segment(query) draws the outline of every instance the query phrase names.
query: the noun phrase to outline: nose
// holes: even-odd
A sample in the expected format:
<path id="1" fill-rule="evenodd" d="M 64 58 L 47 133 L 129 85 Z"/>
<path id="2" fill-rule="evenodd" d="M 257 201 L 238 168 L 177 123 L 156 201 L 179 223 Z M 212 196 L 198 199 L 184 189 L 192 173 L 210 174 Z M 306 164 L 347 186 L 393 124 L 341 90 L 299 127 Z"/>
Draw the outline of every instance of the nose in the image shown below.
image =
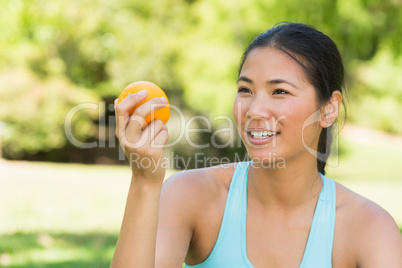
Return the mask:
<path id="1" fill-rule="evenodd" d="M 269 120 L 272 116 L 272 110 L 271 110 L 269 101 L 265 98 L 260 97 L 256 97 L 251 104 L 246 114 L 246 117 L 254 119 L 264 119 Z"/>

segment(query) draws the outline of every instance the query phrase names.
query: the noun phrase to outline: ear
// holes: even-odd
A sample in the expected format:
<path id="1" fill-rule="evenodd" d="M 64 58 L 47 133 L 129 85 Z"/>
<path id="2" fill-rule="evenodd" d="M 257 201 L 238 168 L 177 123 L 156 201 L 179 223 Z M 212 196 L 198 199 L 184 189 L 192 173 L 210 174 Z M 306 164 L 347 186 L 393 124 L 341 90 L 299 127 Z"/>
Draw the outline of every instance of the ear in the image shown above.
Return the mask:
<path id="1" fill-rule="evenodd" d="M 321 118 L 319 123 L 322 128 L 326 128 L 332 125 L 333 123 L 336 119 L 339 113 L 340 106 L 342 102 L 342 94 L 338 90 L 333 92 L 329 101 L 324 104 L 321 108 Z"/>

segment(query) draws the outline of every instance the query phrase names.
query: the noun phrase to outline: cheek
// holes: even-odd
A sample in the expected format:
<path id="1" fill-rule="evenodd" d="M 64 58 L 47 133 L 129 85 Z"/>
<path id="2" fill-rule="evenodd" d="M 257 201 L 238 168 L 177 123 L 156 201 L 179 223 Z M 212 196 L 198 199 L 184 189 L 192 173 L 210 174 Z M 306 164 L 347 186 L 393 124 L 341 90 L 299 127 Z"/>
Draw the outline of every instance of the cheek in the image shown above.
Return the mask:
<path id="1" fill-rule="evenodd" d="M 314 110 L 315 107 L 309 107 L 305 105 L 294 105 L 293 109 L 289 109 L 287 113 L 287 120 L 282 123 L 287 124 L 286 128 L 291 130 L 290 133 L 295 137 L 298 142 L 302 142 L 302 141 L 312 147 L 318 138 L 320 133 L 320 129 L 319 125 L 320 115 L 319 110 Z"/>
<path id="2" fill-rule="evenodd" d="M 241 125 L 244 120 L 247 109 L 247 102 L 236 97 L 236 98 L 233 105 L 233 117 L 237 125 L 237 126 L 241 126 Z"/>
<path id="3" fill-rule="evenodd" d="M 233 104 L 232 112 L 233 110 L 233 117 L 236 122 L 237 122 L 238 106 L 238 100 L 236 97 Z"/>
<path id="4" fill-rule="evenodd" d="M 309 125 L 313 122 L 317 122 L 315 107 L 315 105 L 313 106 L 307 101 L 291 101 L 287 102 L 282 102 L 277 108 L 276 113 L 276 117 L 280 116 L 281 120 L 280 123 L 286 126 L 287 129 L 291 129 L 297 133 L 301 133 L 302 129 L 307 125 Z"/>

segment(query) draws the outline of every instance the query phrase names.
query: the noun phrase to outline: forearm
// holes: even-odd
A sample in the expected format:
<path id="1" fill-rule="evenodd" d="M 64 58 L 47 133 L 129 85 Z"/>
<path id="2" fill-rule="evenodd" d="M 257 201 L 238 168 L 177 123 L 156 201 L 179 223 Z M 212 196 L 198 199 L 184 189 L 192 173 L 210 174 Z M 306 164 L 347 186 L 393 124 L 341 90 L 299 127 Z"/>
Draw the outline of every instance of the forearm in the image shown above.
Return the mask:
<path id="1" fill-rule="evenodd" d="M 158 216 L 159 202 L 162 183 L 139 183 L 133 179 L 128 193 L 126 206 L 120 233 L 113 259 L 111 265 L 112 268 L 121 267 L 140 267 L 149 268 L 154 267 L 156 239 Z"/>
<path id="2" fill-rule="evenodd" d="M 129 160 L 133 161 L 132 156 L 135 155 L 142 160 L 146 160 L 153 165 L 145 166 L 140 165 L 132 166 L 133 175 L 129 191 L 121 229 L 111 267 L 134 267 L 149 268 L 154 267 L 155 259 L 156 237 L 158 220 L 160 192 L 165 174 L 165 170 L 160 161 L 163 157 L 163 145 L 165 145 L 168 139 L 168 133 L 166 125 L 159 119 L 144 124 L 146 118 L 152 111 L 153 105 L 159 106 L 159 109 L 167 105 L 167 100 L 162 98 L 154 98 L 142 104 L 139 104 L 147 97 L 147 90 L 132 94 L 119 103 L 115 100 L 116 126 L 116 135 Z M 132 113 L 132 109 L 137 105 L 141 105 Z"/>

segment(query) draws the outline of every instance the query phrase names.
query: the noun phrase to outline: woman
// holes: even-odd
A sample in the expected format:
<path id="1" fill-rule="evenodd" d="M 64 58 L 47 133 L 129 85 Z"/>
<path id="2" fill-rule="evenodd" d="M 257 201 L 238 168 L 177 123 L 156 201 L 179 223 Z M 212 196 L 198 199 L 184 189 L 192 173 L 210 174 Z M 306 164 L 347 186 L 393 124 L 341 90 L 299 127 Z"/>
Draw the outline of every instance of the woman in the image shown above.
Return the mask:
<path id="1" fill-rule="evenodd" d="M 258 36 L 245 52 L 239 73 L 238 90 L 233 109 L 238 131 L 252 161 L 176 173 L 163 184 L 165 169 L 160 165 L 143 168 L 133 165 L 132 177 L 121 231 L 111 267 L 181 267 L 183 262 L 190 267 L 402 267 L 402 238 L 397 226 L 391 216 L 375 204 L 325 177 L 325 164 L 328 154 L 330 127 L 337 118 L 342 100 L 343 66 L 337 47 L 327 36 L 311 27 L 302 24 L 286 23 L 277 26 Z M 127 114 L 130 108 L 145 98 L 146 93 L 133 95 L 116 106 L 117 126 L 116 133 L 129 158 L 130 154 L 138 154 L 156 164 L 163 156 L 163 146 L 152 146 L 152 141 L 156 144 L 166 144 L 168 138 L 167 127 L 158 119 L 143 129 L 136 119 L 150 114 L 150 104 L 166 105 L 165 99 L 154 99 L 138 108 L 131 120 Z M 149 143 L 137 148 L 134 142 L 146 136 Z M 150 128 L 157 129 L 151 134 Z"/>

